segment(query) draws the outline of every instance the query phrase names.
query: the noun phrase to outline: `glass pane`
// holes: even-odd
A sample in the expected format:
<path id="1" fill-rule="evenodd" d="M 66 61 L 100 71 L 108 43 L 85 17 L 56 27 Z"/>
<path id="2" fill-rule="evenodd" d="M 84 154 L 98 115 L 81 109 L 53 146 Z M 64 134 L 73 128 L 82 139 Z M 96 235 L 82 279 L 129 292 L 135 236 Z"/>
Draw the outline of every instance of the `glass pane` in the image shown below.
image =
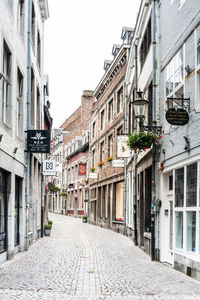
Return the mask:
<path id="1" fill-rule="evenodd" d="M 176 212 L 175 215 L 175 247 L 178 248 L 182 249 L 183 247 L 183 212 Z"/>
<path id="2" fill-rule="evenodd" d="M 180 168 L 180 169 L 175 170 L 175 206 L 178 207 L 182 207 L 184 203 L 184 168 Z"/>
<path id="3" fill-rule="evenodd" d="M 197 65 L 199 65 L 200 63 L 200 44 L 197 48 Z"/>
<path id="4" fill-rule="evenodd" d="M 190 251 L 195 252 L 196 248 L 196 212 L 192 211 L 193 212 L 187 212 L 187 251 Z"/>
<path id="5" fill-rule="evenodd" d="M 187 166 L 187 179 L 186 196 L 186 206 L 196 206 L 197 190 L 197 163 L 194 163 L 194 164 Z"/>

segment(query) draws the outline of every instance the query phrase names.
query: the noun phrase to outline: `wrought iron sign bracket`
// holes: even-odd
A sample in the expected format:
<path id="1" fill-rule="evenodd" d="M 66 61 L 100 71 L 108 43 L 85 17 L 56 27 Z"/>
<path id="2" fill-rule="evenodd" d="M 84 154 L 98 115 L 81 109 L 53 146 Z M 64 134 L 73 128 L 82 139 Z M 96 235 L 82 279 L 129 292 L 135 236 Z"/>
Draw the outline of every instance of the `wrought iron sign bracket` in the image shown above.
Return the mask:
<path id="1" fill-rule="evenodd" d="M 178 98 L 170 97 L 168 98 L 167 99 L 168 109 L 170 108 L 169 106 L 170 102 L 172 103 L 172 107 L 173 107 L 173 103 L 177 104 L 177 105 L 183 109 L 184 109 L 189 112 L 190 112 L 190 97 L 188 98 Z"/>
<path id="2" fill-rule="evenodd" d="M 162 126 L 142 126 L 139 128 L 145 131 L 152 131 L 152 132 L 160 134 L 162 131 Z"/>

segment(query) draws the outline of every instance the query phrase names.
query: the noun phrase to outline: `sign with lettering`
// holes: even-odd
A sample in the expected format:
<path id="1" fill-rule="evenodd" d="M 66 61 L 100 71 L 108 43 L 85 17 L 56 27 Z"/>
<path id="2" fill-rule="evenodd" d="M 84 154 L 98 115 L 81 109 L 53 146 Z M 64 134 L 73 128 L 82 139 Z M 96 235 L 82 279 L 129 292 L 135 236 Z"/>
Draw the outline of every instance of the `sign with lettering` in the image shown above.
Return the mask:
<path id="1" fill-rule="evenodd" d="M 43 175 L 47 176 L 56 175 L 56 162 L 53 160 L 44 160 L 43 163 Z"/>
<path id="2" fill-rule="evenodd" d="M 181 126 L 183 126 L 187 124 L 189 120 L 189 116 L 187 111 L 183 109 L 178 109 L 176 110 L 175 108 L 171 108 L 169 109 L 168 109 L 165 116 L 168 123 L 172 125 Z"/>
<path id="3" fill-rule="evenodd" d="M 32 153 L 50 153 L 50 131 L 48 130 L 28 130 L 27 135 L 27 152 Z"/>
<path id="4" fill-rule="evenodd" d="M 86 164 L 79 164 L 78 174 L 81 175 L 86 175 Z"/>
<path id="5" fill-rule="evenodd" d="M 0 235 L 0 241 L 1 241 L 5 240 L 6 236 L 6 233 L 5 232 L 1 232 Z"/>

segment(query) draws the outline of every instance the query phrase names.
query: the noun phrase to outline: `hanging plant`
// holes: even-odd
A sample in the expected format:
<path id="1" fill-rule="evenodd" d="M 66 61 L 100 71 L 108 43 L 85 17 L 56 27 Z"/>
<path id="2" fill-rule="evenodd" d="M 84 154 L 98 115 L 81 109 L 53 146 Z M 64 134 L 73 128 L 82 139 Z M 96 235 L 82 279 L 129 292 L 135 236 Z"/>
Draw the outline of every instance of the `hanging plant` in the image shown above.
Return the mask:
<path id="1" fill-rule="evenodd" d="M 113 158 L 114 157 L 110 156 L 109 157 L 108 156 L 106 160 L 108 161 L 106 162 L 112 162 Z"/>
<path id="2" fill-rule="evenodd" d="M 59 196 L 66 196 L 68 194 L 66 192 L 63 192 L 59 193 Z"/>
<path id="3" fill-rule="evenodd" d="M 90 170 L 90 172 L 94 172 L 95 171 L 95 167 L 91 167 Z"/>
<path id="4" fill-rule="evenodd" d="M 98 164 L 98 168 L 99 166 L 100 168 L 104 165 L 104 161 L 100 161 Z"/>
<path id="5" fill-rule="evenodd" d="M 57 186 L 54 185 L 54 186 L 49 187 L 49 190 L 52 192 L 59 192 L 61 189 Z"/>
<path id="6" fill-rule="evenodd" d="M 158 145 L 159 144 L 159 140 L 163 137 L 162 136 L 149 131 L 150 132 L 141 132 L 141 131 L 138 133 L 130 134 L 128 138 L 128 140 L 127 144 L 130 149 L 137 153 L 140 153 L 141 151 L 145 151 L 146 149 L 151 148 L 152 144 Z"/>

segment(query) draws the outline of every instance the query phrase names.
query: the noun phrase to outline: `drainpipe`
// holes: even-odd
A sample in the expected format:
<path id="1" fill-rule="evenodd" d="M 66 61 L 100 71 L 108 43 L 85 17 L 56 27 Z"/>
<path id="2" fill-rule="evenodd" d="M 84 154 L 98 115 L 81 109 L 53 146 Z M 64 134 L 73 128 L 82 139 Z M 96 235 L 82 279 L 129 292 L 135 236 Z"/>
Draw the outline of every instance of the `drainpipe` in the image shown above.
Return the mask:
<path id="1" fill-rule="evenodd" d="M 27 42 L 27 132 L 30 128 L 30 113 L 31 93 L 31 0 L 28 0 L 28 23 Z M 28 226 L 29 221 L 28 223 L 29 206 L 29 197 L 30 193 L 29 186 L 29 182 L 30 162 L 30 153 L 27 152 L 27 156 L 26 179 L 25 191 L 26 209 L 26 249 L 27 251 L 29 246 L 28 235 L 29 231 Z"/>
<path id="2" fill-rule="evenodd" d="M 90 219 L 91 215 L 90 215 L 91 213 L 91 194 L 90 179 L 90 175 L 89 177 L 90 171 L 90 169 L 91 165 L 90 167 L 91 157 L 91 122 L 89 122 L 89 133 L 88 131 L 89 139 L 89 150 L 88 165 L 88 223 L 90 223 L 91 217 Z"/>
<path id="3" fill-rule="evenodd" d="M 155 250 L 155 213 L 156 193 L 156 177 L 155 173 L 156 169 L 156 149 L 155 145 L 153 145 L 152 152 L 152 189 L 151 210 L 151 259 L 154 260 L 156 259 Z M 156 126 L 156 0 L 153 0 L 152 3 L 152 46 L 153 58 L 152 56 L 153 62 L 153 88 L 152 107 L 152 117 L 153 125 Z"/>
<path id="4" fill-rule="evenodd" d="M 124 214 L 123 223 L 123 234 L 126 235 L 126 219 L 127 197 L 127 158 L 125 158 L 124 161 L 124 202 L 123 209 L 124 211 L 123 216 Z M 128 134 L 128 124 L 127 120 L 128 116 L 127 106 L 128 100 L 128 82 L 125 81 L 125 109 L 124 126 L 124 132 L 127 136 Z M 128 63 L 130 49 L 128 48 L 127 47 L 126 54 L 126 60 Z"/>
<path id="5" fill-rule="evenodd" d="M 137 162 L 136 155 L 134 152 L 134 177 L 133 194 L 133 203 L 134 211 L 133 209 L 134 214 L 134 218 L 133 222 L 134 224 L 134 241 L 135 245 L 138 245 L 137 234 Z M 137 45 L 135 42 L 135 50 L 134 48 L 135 56 L 135 83 L 134 98 L 136 98 L 137 88 L 137 79 L 138 73 L 137 58 Z M 134 117 L 134 128 L 136 131 L 136 120 Z"/>

